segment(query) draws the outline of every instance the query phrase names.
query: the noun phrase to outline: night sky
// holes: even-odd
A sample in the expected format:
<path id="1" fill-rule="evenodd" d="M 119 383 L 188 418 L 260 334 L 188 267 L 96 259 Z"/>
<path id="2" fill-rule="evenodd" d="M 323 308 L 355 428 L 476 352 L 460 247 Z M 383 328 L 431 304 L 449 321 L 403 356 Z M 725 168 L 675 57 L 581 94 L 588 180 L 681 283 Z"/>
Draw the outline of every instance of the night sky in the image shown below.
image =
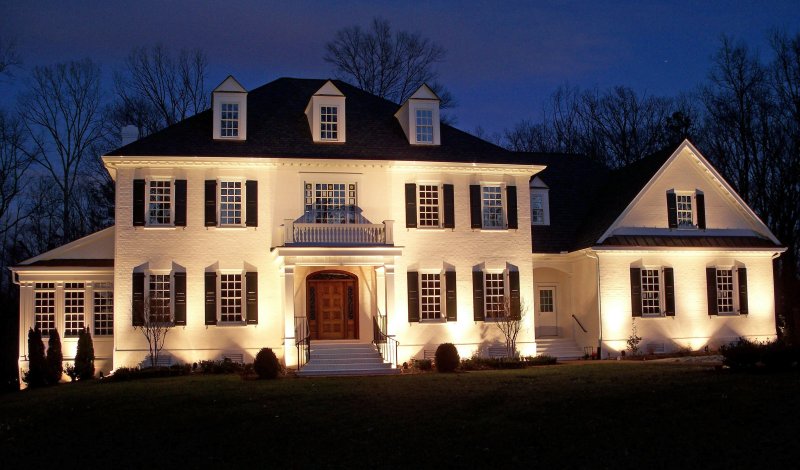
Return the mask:
<path id="1" fill-rule="evenodd" d="M 338 29 L 357 24 L 365 27 L 375 15 L 388 19 L 394 28 L 420 33 L 447 49 L 447 61 L 439 65 L 440 80 L 453 93 L 460 105 L 454 110 L 458 127 L 472 132 L 478 125 L 491 132 L 499 132 L 522 119 L 539 119 L 542 104 L 557 86 L 564 83 L 586 87 L 605 87 L 621 84 L 649 94 L 669 96 L 694 89 L 707 77 L 711 60 L 723 33 L 744 41 L 767 58 L 769 54 L 768 34 L 777 28 L 795 35 L 800 29 L 800 5 L 797 0 L 760 2 L 684 1 L 662 2 L 636 1 L 483 2 L 313 1 L 271 2 L 128 1 L 110 0 L 95 2 L 0 0 L 0 37 L 16 40 L 24 65 L 12 83 L 6 78 L 0 82 L 0 105 L 11 106 L 31 67 L 87 57 L 101 63 L 106 81 L 133 47 L 162 43 L 174 49 L 199 47 L 207 53 L 210 66 L 209 89 L 215 86 L 231 73 L 249 90 L 282 76 L 324 78 L 333 76 L 332 67 L 323 61 L 324 47 Z"/>

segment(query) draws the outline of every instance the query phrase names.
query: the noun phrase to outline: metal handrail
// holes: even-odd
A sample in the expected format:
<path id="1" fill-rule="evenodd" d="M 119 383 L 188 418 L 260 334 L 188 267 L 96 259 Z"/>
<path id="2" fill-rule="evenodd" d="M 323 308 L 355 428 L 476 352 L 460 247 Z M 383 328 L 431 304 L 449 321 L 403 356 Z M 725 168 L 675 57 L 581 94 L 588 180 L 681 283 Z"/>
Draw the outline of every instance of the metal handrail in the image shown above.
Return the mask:
<path id="1" fill-rule="evenodd" d="M 297 371 L 306 364 L 307 364 L 310 359 L 310 346 L 311 338 L 309 324 L 306 316 L 296 317 L 295 318 L 295 332 L 297 356 Z"/>
<path id="2" fill-rule="evenodd" d="M 375 345 L 384 361 L 397 367 L 398 349 L 399 343 L 395 338 L 395 336 L 386 334 L 387 322 L 386 316 L 378 314 L 373 319 L 373 344 Z"/>
<path id="3" fill-rule="evenodd" d="M 583 325 L 577 317 L 573 314 L 572 313 L 572 317 L 584 333 L 588 333 L 588 331 Z"/>

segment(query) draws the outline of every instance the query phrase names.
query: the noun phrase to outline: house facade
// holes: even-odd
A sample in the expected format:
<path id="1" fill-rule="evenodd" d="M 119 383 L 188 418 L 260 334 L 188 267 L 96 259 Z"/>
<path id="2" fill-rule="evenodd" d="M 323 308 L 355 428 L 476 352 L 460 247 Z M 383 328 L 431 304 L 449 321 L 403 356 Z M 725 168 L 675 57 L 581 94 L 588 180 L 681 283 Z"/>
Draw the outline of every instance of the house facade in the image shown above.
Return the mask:
<path id="1" fill-rule="evenodd" d="M 153 322 L 171 326 L 163 351 L 177 363 L 230 357 L 250 362 L 261 347 L 271 347 L 289 367 L 301 366 L 316 353 L 307 345 L 376 344 L 385 363 L 395 364 L 427 355 L 443 342 L 454 342 L 462 356 L 485 353 L 505 340 L 497 327 L 498 318 L 520 315 L 522 324 L 516 347 L 520 354 L 552 353 L 568 358 L 599 350 L 605 356 L 623 350 L 635 317 L 640 335 L 656 350 L 713 345 L 741 336 L 769 339 L 775 336 L 771 259 L 782 251 L 777 240 L 690 143 L 649 159 L 620 192 L 604 193 L 630 176 L 623 170 L 608 172 L 573 156 L 512 153 L 439 122 L 439 98 L 425 85 L 400 106 L 334 80 L 279 79 L 249 93 L 231 76 L 213 91 L 212 109 L 107 154 L 102 160 L 116 183 L 116 225 L 13 267 L 20 290 L 20 369 L 27 369 L 27 330 L 33 326 L 62 333 L 65 358 L 73 357 L 79 329 L 87 325 L 93 333 L 98 371 L 143 364 L 149 348 L 140 328 Z"/>

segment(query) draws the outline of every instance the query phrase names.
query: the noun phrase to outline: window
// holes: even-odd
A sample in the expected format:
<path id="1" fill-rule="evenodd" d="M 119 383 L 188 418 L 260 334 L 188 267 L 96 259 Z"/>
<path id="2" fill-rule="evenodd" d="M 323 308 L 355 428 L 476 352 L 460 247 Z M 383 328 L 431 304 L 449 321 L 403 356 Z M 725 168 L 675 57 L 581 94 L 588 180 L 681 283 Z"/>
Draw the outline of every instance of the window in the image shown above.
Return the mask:
<path id="1" fill-rule="evenodd" d="M 113 285 L 109 282 L 103 282 L 94 284 L 93 295 L 94 331 L 95 336 L 108 336 L 113 335 Z"/>
<path id="2" fill-rule="evenodd" d="M 485 279 L 484 295 L 485 315 L 486 319 L 496 319 L 506 316 L 505 307 L 505 278 L 504 273 L 500 273 L 486 273 L 484 277 Z"/>
<path id="3" fill-rule="evenodd" d="M 338 107 L 334 106 L 320 106 L 320 140 L 331 140 L 335 141 L 338 140 Z"/>
<path id="4" fill-rule="evenodd" d="M 542 194 L 531 194 L 531 214 L 532 224 L 537 225 L 541 225 L 545 223 L 544 212 L 544 198 Z"/>
<path id="5" fill-rule="evenodd" d="M 220 312 L 220 322 L 239 322 L 243 321 L 242 310 L 242 274 L 222 274 L 220 277 L 220 300 L 219 304 Z"/>
<path id="6" fill-rule="evenodd" d="M 416 143 L 433 143 L 433 111 L 430 109 L 416 109 Z"/>
<path id="7" fill-rule="evenodd" d="M 539 290 L 539 311 L 542 313 L 550 313 L 554 312 L 554 288 L 543 288 Z"/>
<path id="8" fill-rule="evenodd" d="M 239 133 L 239 103 L 221 103 L 220 126 L 220 137 L 238 137 Z"/>
<path id="9" fill-rule="evenodd" d="M 717 304 L 717 310 L 718 314 L 734 314 L 735 312 L 734 280 L 733 269 L 718 269 L 716 271 Z"/>
<path id="10" fill-rule="evenodd" d="M 641 270 L 641 288 L 642 310 L 642 316 L 659 316 L 662 314 L 661 303 L 660 269 L 651 269 L 645 268 Z"/>
<path id="11" fill-rule="evenodd" d="M 165 323 L 171 322 L 171 283 L 169 274 L 149 274 L 149 305 L 146 306 L 148 314 L 148 322 Z"/>
<path id="12" fill-rule="evenodd" d="M 687 228 L 694 227 L 693 223 L 692 206 L 692 194 L 676 194 L 677 212 L 677 219 L 678 227 Z"/>
<path id="13" fill-rule="evenodd" d="M 437 320 L 442 319 L 441 284 L 441 273 L 420 273 L 420 312 L 422 320 Z"/>
<path id="14" fill-rule="evenodd" d="M 49 336 L 50 332 L 55 329 L 55 283 L 35 283 L 34 290 L 34 317 L 35 325 L 40 331 L 43 336 Z"/>
<path id="15" fill-rule="evenodd" d="M 419 212 L 419 227 L 440 227 L 440 212 L 439 207 L 440 193 L 440 189 L 438 185 L 419 185 L 419 200 L 418 204 Z"/>
<path id="16" fill-rule="evenodd" d="M 219 197 L 219 224 L 222 226 L 237 226 L 242 225 L 242 181 L 221 181 L 219 186 L 220 190 Z"/>
<path id="17" fill-rule="evenodd" d="M 482 196 L 482 204 L 483 228 L 493 229 L 504 228 L 503 202 L 502 197 L 502 188 L 499 186 L 481 186 Z"/>
<path id="18" fill-rule="evenodd" d="M 171 224 L 172 195 L 171 186 L 171 181 L 167 180 L 150 180 L 149 185 L 148 210 L 148 225 L 167 225 Z"/>
<path id="19" fill-rule="evenodd" d="M 85 303 L 84 283 L 65 283 L 64 290 L 64 310 L 65 332 L 65 337 L 73 337 L 78 336 L 81 331 L 84 327 Z"/>
<path id="20" fill-rule="evenodd" d="M 356 211 L 357 197 L 356 185 L 352 183 L 310 183 L 305 183 L 304 199 L 305 221 L 309 223 L 326 223 L 333 224 L 356 223 L 359 216 Z"/>

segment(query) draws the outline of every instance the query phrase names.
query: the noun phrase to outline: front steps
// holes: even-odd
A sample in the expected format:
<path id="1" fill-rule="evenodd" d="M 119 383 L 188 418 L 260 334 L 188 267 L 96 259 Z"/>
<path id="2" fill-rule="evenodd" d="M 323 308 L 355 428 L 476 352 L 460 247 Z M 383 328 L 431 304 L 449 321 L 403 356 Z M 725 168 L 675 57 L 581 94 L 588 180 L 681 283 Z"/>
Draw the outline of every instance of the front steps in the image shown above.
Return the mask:
<path id="1" fill-rule="evenodd" d="M 580 349 L 572 339 L 560 338 L 536 338 L 537 355 L 546 355 L 554 357 L 560 360 L 574 360 L 584 358 L 584 351 Z"/>
<path id="2" fill-rule="evenodd" d="M 400 370 L 392 367 L 392 364 L 385 363 L 374 344 L 351 341 L 311 341 L 310 361 L 298 371 L 297 375 L 301 377 L 322 376 L 356 376 L 379 375 L 392 375 L 399 374 Z"/>

